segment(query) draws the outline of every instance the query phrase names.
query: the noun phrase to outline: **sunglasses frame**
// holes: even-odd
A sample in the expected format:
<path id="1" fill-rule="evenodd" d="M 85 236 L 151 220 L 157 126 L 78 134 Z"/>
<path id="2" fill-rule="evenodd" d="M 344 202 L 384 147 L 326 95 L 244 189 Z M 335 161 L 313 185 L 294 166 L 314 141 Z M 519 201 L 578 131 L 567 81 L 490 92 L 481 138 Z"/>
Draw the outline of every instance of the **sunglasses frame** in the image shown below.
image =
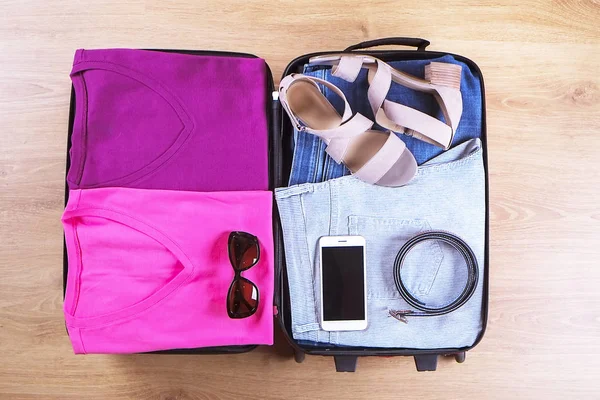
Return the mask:
<path id="1" fill-rule="evenodd" d="M 228 257 L 235 274 L 227 292 L 226 305 L 228 316 L 233 319 L 240 319 L 249 317 L 255 314 L 258 309 L 260 297 L 260 294 L 257 286 L 251 281 L 240 274 L 257 265 L 260 259 L 260 245 L 257 237 L 249 233 L 241 231 L 232 231 L 229 235 L 227 245 L 228 253 Z M 232 312 L 229 307 L 229 295 L 237 281 L 245 281 L 252 285 L 256 290 L 257 297 L 256 298 L 256 306 L 246 315 L 242 315 Z M 231 250 L 231 245 L 237 235 L 242 236 L 248 236 L 252 238 L 256 245 L 257 253 L 256 261 L 252 264 L 242 269 L 238 268 L 233 264 Z"/>

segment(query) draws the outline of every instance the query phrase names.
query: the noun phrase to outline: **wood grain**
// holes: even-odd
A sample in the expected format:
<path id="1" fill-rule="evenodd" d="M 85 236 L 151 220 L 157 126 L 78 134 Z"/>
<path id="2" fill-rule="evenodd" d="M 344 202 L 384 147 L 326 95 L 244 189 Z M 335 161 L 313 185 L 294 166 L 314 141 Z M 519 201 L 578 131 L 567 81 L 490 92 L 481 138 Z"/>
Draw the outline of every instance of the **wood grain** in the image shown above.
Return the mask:
<path id="1" fill-rule="evenodd" d="M 112 399 L 341 398 L 598 398 L 600 394 L 600 167 L 600 3 L 596 0 L 514 1 L 473 0 L 437 2 L 407 1 L 204 1 L 138 0 L 70 1 L 11 0 L 0 3 L 0 398 Z M 335 374 L 331 358 L 308 357 L 303 364 L 296 364 L 284 344 L 236 356 L 73 356 L 62 319 L 62 233 L 59 221 L 63 205 L 66 133 L 70 83 L 68 75 L 75 48 L 125 47 L 211 49 L 250 52 L 266 59 L 277 78 L 291 59 L 307 52 L 339 49 L 362 40 L 401 35 L 431 39 L 431 48 L 462 54 L 476 61 L 483 70 L 487 89 L 491 201 L 491 287 L 490 318 L 485 338 L 460 365 L 449 359 L 441 360 L 436 373 L 417 373 L 410 358 L 362 358 L 355 374 Z"/>

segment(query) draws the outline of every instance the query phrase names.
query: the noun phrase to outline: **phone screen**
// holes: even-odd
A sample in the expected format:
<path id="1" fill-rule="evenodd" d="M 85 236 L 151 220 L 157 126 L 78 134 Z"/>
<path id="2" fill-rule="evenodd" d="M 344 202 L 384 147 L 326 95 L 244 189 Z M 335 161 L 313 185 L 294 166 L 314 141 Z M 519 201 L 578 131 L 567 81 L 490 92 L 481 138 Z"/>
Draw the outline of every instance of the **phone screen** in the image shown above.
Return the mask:
<path id="1" fill-rule="evenodd" d="M 365 320 L 364 267 L 364 246 L 349 246 L 347 247 L 322 247 L 322 268 L 323 302 L 323 319 L 327 321 L 358 320 Z"/>

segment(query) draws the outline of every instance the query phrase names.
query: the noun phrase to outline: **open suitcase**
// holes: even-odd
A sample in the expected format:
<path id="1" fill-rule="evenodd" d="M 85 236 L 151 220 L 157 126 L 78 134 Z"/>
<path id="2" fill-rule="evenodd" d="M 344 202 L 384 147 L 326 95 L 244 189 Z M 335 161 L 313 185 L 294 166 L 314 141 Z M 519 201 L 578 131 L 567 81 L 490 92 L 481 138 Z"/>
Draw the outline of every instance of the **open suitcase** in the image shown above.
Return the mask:
<path id="1" fill-rule="evenodd" d="M 337 372 L 351 372 L 355 370 L 358 356 L 413 356 L 418 371 L 436 370 L 438 356 L 454 356 L 458 363 L 465 361 L 465 353 L 476 345 L 484 335 L 487 318 L 488 298 L 489 230 L 487 154 L 485 115 L 485 95 L 482 75 L 477 65 L 473 61 L 461 56 L 447 53 L 425 50 L 430 42 L 424 39 L 395 37 L 364 42 L 349 47 L 342 51 L 326 51 L 313 53 L 301 56 L 291 61 L 285 69 L 283 76 L 299 72 L 312 56 L 355 52 L 371 55 L 387 62 L 407 60 L 427 60 L 449 55 L 468 66 L 472 74 L 478 78 L 481 86 L 481 138 L 485 179 L 485 224 L 484 264 L 479 266 L 483 270 L 481 319 L 480 324 L 481 328 L 475 342 L 470 347 L 417 349 L 407 348 L 392 348 L 321 346 L 305 345 L 293 339 L 291 324 L 290 299 L 286 271 L 283 239 L 280 221 L 275 206 L 274 213 L 275 287 L 274 302 L 277 312 L 276 318 L 289 343 L 293 347 L 296 361 L 300 363 L 304 360 L 306 354 L 314 355 L 333 356 Z M 294 140 L 294 129 L 277 98 L 271 73 L 267 67 L 267 86 L 264 93 L 268 100 L 266 112 L 270 121 L 269 132 L 270 139 L 269 150 L 269 190 L 287 185 L 292 163 Z M 250 351 L 257 346 L 231 346 L 168 350 L 157 353 L 180 354 L 226 354 Z M 251 54 L 208 51 L 168 50 L 155 50 L 167 52 L 177 52 L 186 54 L 235 57 L 257 57 Z M 74 90 L 71 94 L 67 156 L 67 172 L 70 166 L 69 153 L 75 115 Z M 413 46 L 417 50 L 374 50 L 370 48 L 384 45 Z M 68 266 L 67 252 L 65 246 L 64 255 L 63 283 L 66 290 Z M 68 199 L 69 191 L 65 189 L 65 204 Z"/>

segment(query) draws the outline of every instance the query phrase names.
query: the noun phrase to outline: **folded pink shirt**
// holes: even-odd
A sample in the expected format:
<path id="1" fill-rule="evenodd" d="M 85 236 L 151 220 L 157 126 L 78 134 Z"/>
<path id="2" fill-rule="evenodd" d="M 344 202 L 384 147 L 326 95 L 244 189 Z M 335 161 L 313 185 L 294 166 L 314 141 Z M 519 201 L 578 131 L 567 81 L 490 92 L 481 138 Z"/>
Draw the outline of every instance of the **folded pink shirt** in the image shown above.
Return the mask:
<path id="1" fill-rule="evenodd" d="M 208 193 L 120 188 L 71 190 L 63 218 L 69 265 L 64 311 L 69 334 L 75 353 L 130 353 L 170 349 L 228 345 L 273 344 L 273 284 L 272 192 L 266 191 L 224 192 Z M 235 274 L 227 254 L 228 235 L 232 231 L 246 231 L 258 237 L 262 249 L 259 263 L 241 274 L 254 283 L 259 290 L 260 300 L 257 312 L 248 318 L 232 319 L 228 317 L 226 305 L 227 292 Z"/>
<path id="2" fill-rule="evenodd" d="M 75 53 L 71 75 L 75 96 L 75 107 L 70 154 L 71 165 L 67 177 L 70 189 L 109 187 L 125 187 L 151 189 L 209 191 L 268 190 L 268 129 L 267 116 L 268 92 L 267 67 L 264 60 L 257 58 L 191 55 L 168 52 L 125 49 L 80 50 Z"/>

